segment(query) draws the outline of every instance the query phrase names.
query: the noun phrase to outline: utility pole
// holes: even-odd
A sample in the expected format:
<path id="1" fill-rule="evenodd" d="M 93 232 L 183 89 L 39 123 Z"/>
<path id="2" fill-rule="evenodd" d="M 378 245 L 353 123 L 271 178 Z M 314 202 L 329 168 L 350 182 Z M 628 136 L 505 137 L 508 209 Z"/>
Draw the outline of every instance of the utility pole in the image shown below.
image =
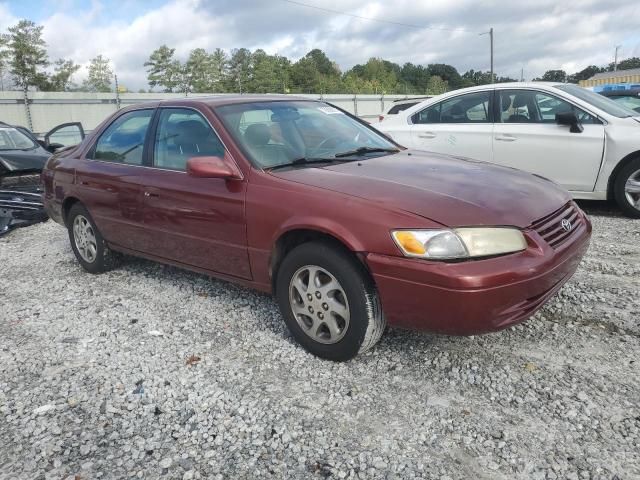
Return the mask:
<path id="1" fill-rule="evenodd" d="M 617 71 L 618 57 L 618 50 L 622 47 L 621 45 L 617 45 L 618 46 L 615 46 L 614 65 L 614 72 Z"/>
<path id="2" fill-rule="evenodd" d="M 520 82 L 524 82 L 524 70 L 522 67 L 521 70 Z"/>
<path id="3" fill-rule="evenodd" d="M 488 32 L 485 32 L 481 33 L 478 35 L 483 35 L 488 34 L 490 37 L 490 73 L 491 83 L 494 83 L 495 79 L 494 78 L 494 30 L 492 26 Z"/>

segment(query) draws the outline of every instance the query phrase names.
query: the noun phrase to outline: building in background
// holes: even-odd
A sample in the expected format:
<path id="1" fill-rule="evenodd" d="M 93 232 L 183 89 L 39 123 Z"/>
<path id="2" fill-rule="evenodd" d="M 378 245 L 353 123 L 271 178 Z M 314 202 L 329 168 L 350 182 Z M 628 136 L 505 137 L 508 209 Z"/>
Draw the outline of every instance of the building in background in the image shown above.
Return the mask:
<path id="1" fill-rule="evenodd" d="M 640 88 L 640 68 L 633 68 L 635 69 L 621 70 L 598 73 L 586 80 L 580 80 L 579 82 L 580 86 L 591 89 L 597 92 L 612 90 L 623 90 L 633 88 Z"/>

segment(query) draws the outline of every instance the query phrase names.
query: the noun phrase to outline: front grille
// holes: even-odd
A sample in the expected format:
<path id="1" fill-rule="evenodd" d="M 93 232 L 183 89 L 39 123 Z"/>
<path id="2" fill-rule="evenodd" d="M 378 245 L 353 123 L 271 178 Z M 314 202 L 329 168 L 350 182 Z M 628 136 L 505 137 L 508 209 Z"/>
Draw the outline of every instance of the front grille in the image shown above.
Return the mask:
<path id="1" fill-rule="evenodd" d="M 578 208 L 574 202 L 570 202 L 562 208 L 538 220 L 532 224 L 531 229 L 535 230 L 551 247 L 555 249 L 571 238 L 578 228 L 584 221 L 582 216 Z M 563 220 L 570 222 L 571 228 L 568 229 L 563 226 Z"/>

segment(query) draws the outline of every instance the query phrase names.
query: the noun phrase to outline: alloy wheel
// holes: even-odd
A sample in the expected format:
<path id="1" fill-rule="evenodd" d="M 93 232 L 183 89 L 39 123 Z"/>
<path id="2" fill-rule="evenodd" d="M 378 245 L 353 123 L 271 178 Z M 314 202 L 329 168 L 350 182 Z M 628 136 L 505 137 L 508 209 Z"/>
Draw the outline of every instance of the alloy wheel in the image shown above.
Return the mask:
<path id="1" fill-rule="evenodd" d="M 625 196 L 630 205 L 636 209 L 640 210 L 640 168 L 630 175 L 625 184 Z"/>
<path id="2" fill-rule="evenodd" d="M 82 259 L 89 263 L 93 263 L 96 258 L 97 252 L 97 243 L 94 231 L 88 219 L 82 215 L 77 215 L 74 220 L 73 225 L 73 233 L 75 245 Z"/>
<path id="3" fill-rule="evenodd" d="M 334 344 L 341 340 L 348 330 L 350 318 L 350 311 L 346 293 L 338 280 L 324 268 L 313 265 L 308 265 L 300 268 L 295 272 L 290 281 L 289 296 L 290 305 L 294 316 L 298 324 L 305 333 L 315 341 L 325 344 Z"/>

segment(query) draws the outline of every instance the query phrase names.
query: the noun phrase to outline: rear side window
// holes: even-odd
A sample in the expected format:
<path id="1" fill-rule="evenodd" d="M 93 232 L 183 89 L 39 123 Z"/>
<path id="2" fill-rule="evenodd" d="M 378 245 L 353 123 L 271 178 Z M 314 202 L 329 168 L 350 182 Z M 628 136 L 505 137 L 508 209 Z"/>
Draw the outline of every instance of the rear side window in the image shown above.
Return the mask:
<path id="1" fill-rule="evenodd" d="M 194 110 L 186 109 L 161 109 L 154 146 L 154 166 L 172 170 L 185 171 L 187 160 L 192 157 L 205 156 L 224 157 L 224 148 L 218 137 L 204 117 Z"/>
<path id="2" fill-rule="evenodd" d="M 489 112 L 489 107 L 490 91 L 478 92 L 457 96 L 431 106 L 415 114 L 412 119 L 414 123 L 420 124 L 423 123 L 489 123 L 490 119 Z"/>
<path id="3" fill-rule="evenodd" d="M 149 125 L 154 112 L 153 110 L 139 110 L 127 113 L 117 118 L 102 134 L 96 143 L 92 158 L 98 160 L 136 165 L 142 165 L 143 159 L 144 142 Z"/>
<path id="4" fill-rule="evenodd" d="M 415 105 L 419 102 L 410 102 L 408 103 L 404 103 L 395 105 L 391 107 L 387 113 L 387 115 L 392 114 L 397 114 Z"/>

